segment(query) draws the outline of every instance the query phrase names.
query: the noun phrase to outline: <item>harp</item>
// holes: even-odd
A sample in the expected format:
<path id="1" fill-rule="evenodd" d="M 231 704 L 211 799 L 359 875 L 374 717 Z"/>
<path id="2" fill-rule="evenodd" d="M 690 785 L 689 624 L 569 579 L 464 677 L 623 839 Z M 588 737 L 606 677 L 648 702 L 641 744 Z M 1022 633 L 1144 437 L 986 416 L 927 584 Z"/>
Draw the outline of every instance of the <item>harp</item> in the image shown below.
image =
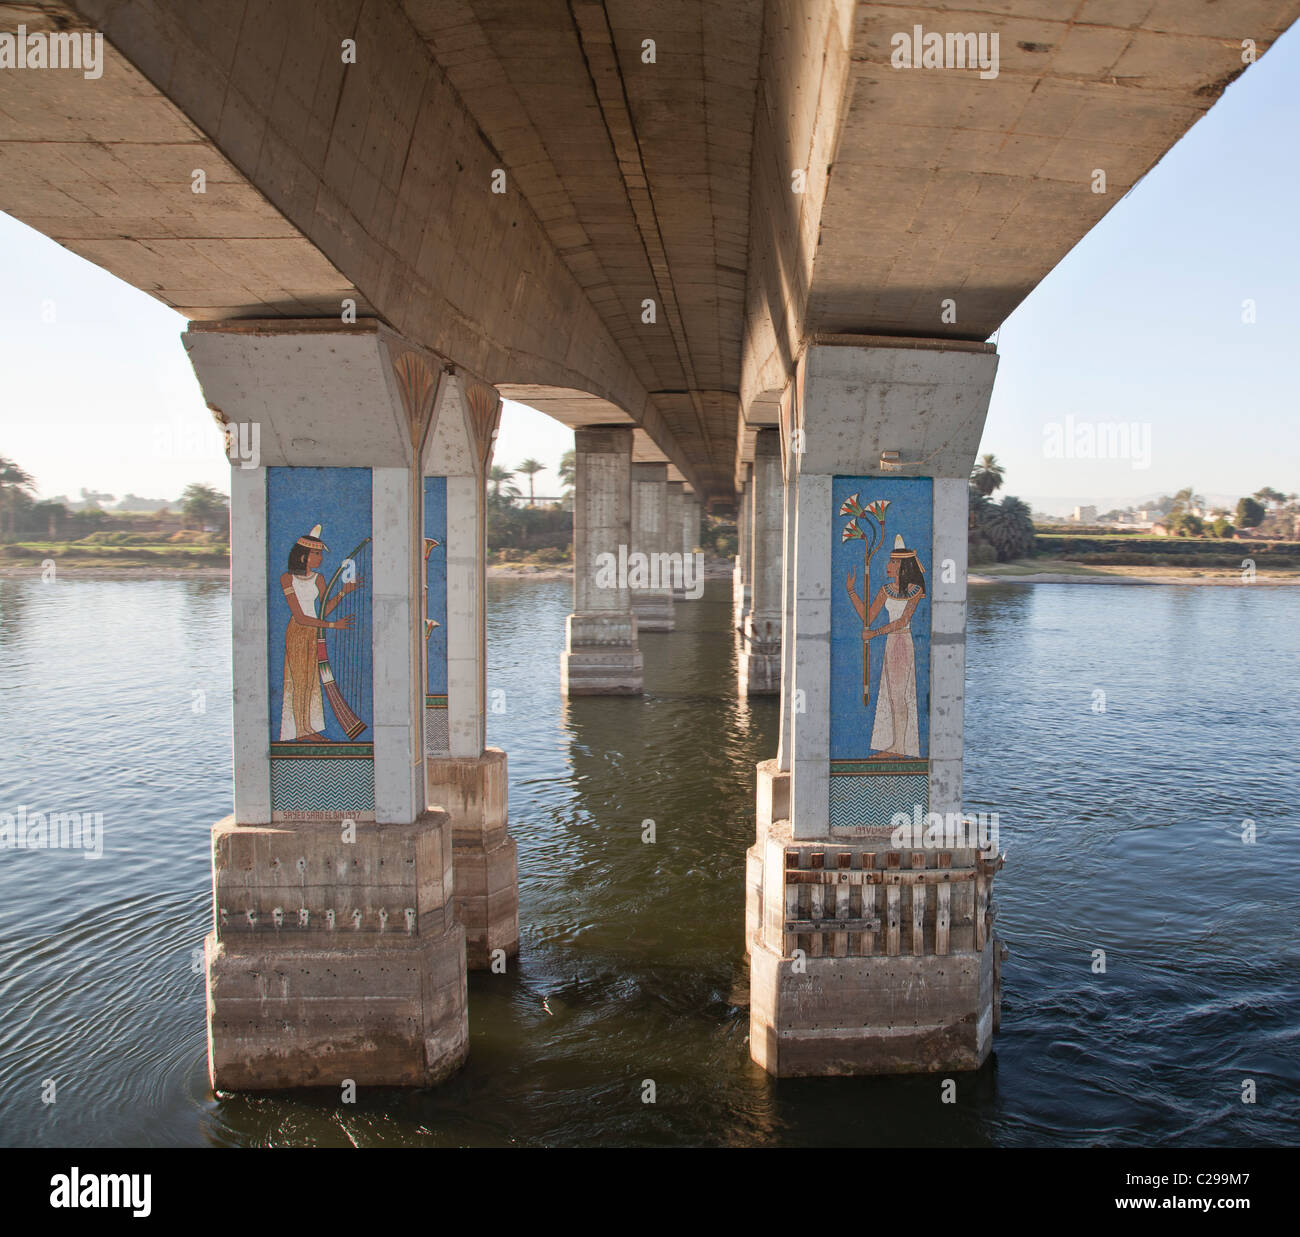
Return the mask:
<path id="1" fill-rule="evenodd" d="M 351 741 L 366 728 L 367 723 L 359 717 L 348 701 L 360 701 L 365 688 L 370 640 L 371 607 L 362 600 L 364 592 L 363 587 L 341 598 L 329 616 L 331 621 L 350 615 L 355 619 L 352 628 L 320 630 L 317 641 L 317 660 L 324 693 L 339 724 Z M 322 600 L 322 616 L 349 562 L 353 564 L 357 578 L 368 578 L 371 538 L 367 537 L 344 558 L 329 581 Z"/>

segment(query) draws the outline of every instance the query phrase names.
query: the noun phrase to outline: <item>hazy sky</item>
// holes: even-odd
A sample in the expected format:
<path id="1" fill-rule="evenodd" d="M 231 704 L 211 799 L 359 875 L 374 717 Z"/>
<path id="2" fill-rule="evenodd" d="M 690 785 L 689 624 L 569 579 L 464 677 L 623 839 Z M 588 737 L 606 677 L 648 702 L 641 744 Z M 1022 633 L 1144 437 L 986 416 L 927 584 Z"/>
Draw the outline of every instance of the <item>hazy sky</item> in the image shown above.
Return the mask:
<path id="1" fill-rule="evenodd" d="M 1006 323 L 997 337 L 1001 361 L 981 451 L 993 451 L 1007 468 L 1007 489 L 1048 511 L 1081 502 L 1134 499 L 1191 485 L 1208 496 L 1234 497 L 1270 485 L 1285 492 L 1300 491 L 1300 424 L 1295 366 L 1300 258 L 1296 224 L 1300 216 L 1300 33 L 1291 30 L 1229 89 L 1219 103 L 1059 265 Z M 190 480 L 228 489 L 226 460 L 205 435 L 212 423 L 179 340 L 183 317 L 0 213 L 0 451 L 34 474 L 41 496 L 77 495 L 81 487 L 173 499 Z M 531 455 L 549 466 L 537 479 L 538 494 L 559 493 L 553 468 L 572 441 L 571 430 L 530 409 L 507 404 L 495 459 L 510 469 Z M 1052 458 L 1045 433 L 1102 422 L 1136 424 L 1137 459 Z M 1242 322 L 1245 300 L 1255 302 L 1255 323 Z"/>

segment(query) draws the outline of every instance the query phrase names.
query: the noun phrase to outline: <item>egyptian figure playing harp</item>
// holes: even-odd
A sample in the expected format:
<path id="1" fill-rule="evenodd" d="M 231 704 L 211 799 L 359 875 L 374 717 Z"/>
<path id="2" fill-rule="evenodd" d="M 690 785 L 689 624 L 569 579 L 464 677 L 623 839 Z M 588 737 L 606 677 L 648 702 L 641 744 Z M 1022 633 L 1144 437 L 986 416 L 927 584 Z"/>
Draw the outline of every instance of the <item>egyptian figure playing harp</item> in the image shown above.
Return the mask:
<path id="1" fill-rule="evenodd" d="M 324 700 L 328 699 L 333 716 L 349 739 L 355 739 L 367 726 L 347 702 L 360 697 L 363 656 L 362 642 L 368 634 L 356 626 L 357 615 L 367 613 L 359 604 L 346 605 L 346 600 L 366 584 L 360 569 L 370 538 L 366 538 L 341 562 L 328 582 L 318 570 L 329 548 L 321 538 L 322 526 L 317 523 L 309 533 L 298 538 L 289 552 L 288 569 L 279 580 L 291 614 L 285 633 L 284 679 L 280 741 L 326 742 Z M 332 633 L 329 646 L 325 633 Z"/>

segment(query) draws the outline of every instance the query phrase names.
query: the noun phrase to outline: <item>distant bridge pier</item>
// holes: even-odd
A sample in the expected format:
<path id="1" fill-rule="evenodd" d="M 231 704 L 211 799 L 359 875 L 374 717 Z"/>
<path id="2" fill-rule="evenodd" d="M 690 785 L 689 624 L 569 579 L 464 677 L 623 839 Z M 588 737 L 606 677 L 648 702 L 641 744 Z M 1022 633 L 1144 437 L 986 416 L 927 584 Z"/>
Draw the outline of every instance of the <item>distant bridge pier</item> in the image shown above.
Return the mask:
<path id="1" fill-rule="evenodd" d="M 961 817 L 968 477 L 984 422 L 998 357 L 988 345 L 864 337 L 858 345 L 813 345 L 804 352 L 795 386 L 803 405 L 790 421 L 806 430 L 798 453 L 784 440 L 791 550 L 784 561 L 787 615 L 780 750 L 758 767 L 757 840 L 747 859 L 747 936 L 751 959 L 751 1055 L 774 1075 L 873 1074 L 977 1069 L 991 1052 L 1000 973 L 989 892 L 999 863 Z"/>
<path id="2" fill-rule="evenodd" d="M 638 631 L 669 632 L 675 627 L 671 572 L 664 578 L 663 564 L 670 563 L 664 556 L 676 549 L 675 538 L 670 540 L 668 533 L 669 501 L 666 463 L 636 463 L 631 465 L 631 550 L 637 557 L 629 572 L 631 604 L 637 619 Z"/>
<path id="3" fill-rule="evenodd" d="M 240 447 L 257 447 L 231 467 L 231 576 L 235 811 L 213 827 L 214 924 L 206 940 L 208 1046 L 211 1083 L 216 1090 L 254 1090 L 323 1085 L 430 1085 L 456 1070 L 468 1055 L 465 936 L 454 910 L 452 822 L 446 811 L 426 806 L 424 770 L 425 556 L 419 451 L 431 424 L 441 365 L 433 355 L 374 322 L 276 321 L 192 323 L 184 340 L 206 400 Z"/>
<path id="4" fill-rule="evenodd" d="M 781 669 L 783 522 L 784 490 L 779 428 L 763 428 L 756 431 L 752 473 L 748 488 L 750 522 L 747 541 L 750 557 L 749 607 L 743 621 L 743 641 L 740 659 L 740 691 L 747 695 L 774 694 L 779 692 Z"/>
<path id="5" fill-rule="evenodd" d="M 694 578 L 688 579 L 686 573 L 691 570 L 690 558 L 683 549 L 685 537 L 686 496 L 684 482 L 669 480 L 666 489 L 666 516 L 664 538 L 664 552 L 672 556 L 667 562 L 674 564 L 681 560 L 680 575 L 674 565 L 672 578 L 671 598 L 674 605 L 687 600 L 687 587 Z"/>
<path id="6" fill-rule="evenodd" d="M 751 602 L 752 578 L 751 573 L 752 529 L 752 466 L 746 462 L 740 468 L 742 479 L 737 506 L 737 542 L 736 559 L 733 571 L 733 618 L 736 629 L 743 633 Z"/>
<path id="7" fill-rule="evenodd" d="M 562 658 L 562 691 L 565 696 L 596 695 L 640 695 L 643 690 L 643 659 L 637 641 L 637 619 L 632 608 L 627 576 L 631 537 L 631 475 L 634 432 L 630 426 L 612 425 L 578 428 L 575 432 L 574 558 L 574 610 L 566 623 L 566 646 Z"/>
<path id="8" fill-rule="evenodd" d="M 692 556 L 701 549 L 701 505 L 698 495 L 689 490 L 684 493 L 683 508 L 683 527 L 682 550 L 684 556 Z"/>

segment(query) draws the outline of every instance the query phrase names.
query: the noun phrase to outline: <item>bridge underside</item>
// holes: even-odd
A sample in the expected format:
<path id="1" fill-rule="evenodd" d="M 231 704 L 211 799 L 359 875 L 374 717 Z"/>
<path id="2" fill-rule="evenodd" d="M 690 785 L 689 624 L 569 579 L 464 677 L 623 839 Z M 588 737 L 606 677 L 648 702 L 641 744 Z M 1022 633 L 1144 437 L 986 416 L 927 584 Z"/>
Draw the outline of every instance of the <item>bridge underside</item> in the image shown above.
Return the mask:
<path id="1" fill-rule="evenodd" d="M 1243 70 L 1242 39 L 1262 53 L 1300 11 L 1294 0 L 1253 3 L 1022 0 L 958 22 L 945 6 L 746 0 L 713 5 L 607 0 L 520 4 L 499 0 L 285 0 L 261 5 L 240 0 L 43 0 L 0 6 L 7 28 L 103 30 L 107 65 L 94 81 L 70 70 L 0 72 L 0 207 L 194 319 L 337 317 L 345 300 L 483 381 L 535 401 L 567 424 L 633 423 L 705 500 L 731 501 L 757 425 L 776 424 L 775 406 L 809 337 L 847 334 L 983 340 Z M 896 37 L 919 31 L 997 35 L 998 70 L 897 68 Z"/>
<path id="2" fill-rule="evenodd" d="M 237 443 L 258 427 L 260 458 L 231 457 L 235 815 L 213 828 L 214 922 L 208 941 L 209 1058 L 214 1086 L 249 1089 L 338 1082 L 432 1084 L 458 1067 L 468 1050 L 466 967 L 503 968 L 520 947 L 515 846 L 507 831 L 506 753 L 485 747 L 485 488 L 503 395 L 537 407 L 575 428 L 575 583 L 561 672 L 569 696 L 643 692 L 642 640 L 669 639 L 690 581 L 636 578 L 630 561 L 693 560 L 701 504 L 740 509 L 735 601 L 743 692 L 780 695 L 780 749 L 758 769 L 755 843 L 746 868 L 752 1055 L 776 1075 L 977 1069 L 989 1055 L 998 1018 L 1001 961 L 989 895 L 1000 858 L 961 813 L 968 480 L 998 364 L 987 336 L 1222 92 L 1300 13 L 1300 0 L 1007 0 L 980 14 L 840 0 L 566 0 L 37 0 L 0 4 L 0 207 L 189 317 L 184 341 L 209 406 Z M 102 73 L 8 66 L 23 24 L 23 57 L 51 33 L 104 32 Z"/>

